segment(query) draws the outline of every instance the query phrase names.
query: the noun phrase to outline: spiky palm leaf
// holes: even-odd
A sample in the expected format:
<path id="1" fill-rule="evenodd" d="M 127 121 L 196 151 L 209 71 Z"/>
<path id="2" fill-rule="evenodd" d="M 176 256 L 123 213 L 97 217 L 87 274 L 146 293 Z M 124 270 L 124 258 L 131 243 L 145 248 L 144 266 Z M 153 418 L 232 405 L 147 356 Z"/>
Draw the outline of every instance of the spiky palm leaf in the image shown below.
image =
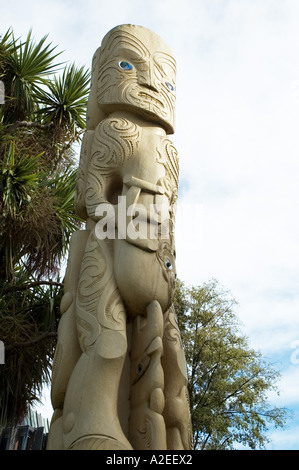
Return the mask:
<path id="1" fill-rule="evenodd" d="M 67 252 L 70 235 L 81 223 L 74 211 L 73 201 L 76 181 L 75 158 L 70 150 L 84 128 L 85 110 L 88 91 L 89 73 L 72 65 L 66 68 L 62 75 L 50 80 L 49 75 L 60 66 L 53 61 L 58 55 L 53 47 L 46 43 L 47 35 L 35 45 L 30 31 L 24 42 L 15 39 L 12 32 L 6 33 L 0 40 L 0 72 L 4 81 L 7 98 L 0 113 L 0 339 L 5 342 L 6 356 L 6 365 L 0 368 L 0 419 L 0 425 L 18 419 L 36 397 L 44 381 L 49 380 L 49 369 L 54 348 L 56 325 L 58 318 L 58 307 L 61 291 L 59 282 L 52 284 L 51 279 L 58 280 L 60 263 Z"/>
<path id="2" fill-rule="evenodd" d="M 2 170 L 0 174 L 0 191 L 3 201 L 3 215 L 4 217 L 7 210 L 12 218 L 16 217 L 18 213 L 21 213 L 25 205 L 31 203 L 31 196 L 34 186 L 38 179 L 37 171 L 36 171 L 41 154 L 34 157 L 30 155 L 24 155 L 17 159 L 15 153 L 15 144 L 12 140 L 9 145 L 8 150 L 5 154 L 2 163 Z"/>
<path id="3" fill-rule="evenodd" d="M 70 129 L 72 127 L 85 128 L 85 117 L 87 102 L 87 95 L 89 87 L 90 77 L 90 73 L 84 69 L 84 67 L 77 68 L 74 63 L 65 68 L 61 76 L 55 76 L 53 80 L 48 83 L 48 87 L 49 91 L 37 91 L 37 97 L 42 106 L 39 112 L 43 117 L 45 123 L 53 122 L 59 125 L 63 125 Z"/>
<path id="4" fill-rule="evenodd" d="M 0 79 L 2 79 L 3 78 L 10 55 L 17 50 L 20 46 L 15 39 L 13 35 L 13 31 L 10 27 L 3 35 L 0 35 Z"/>
<path id="5" fill-rule="evenodd" d="M 52 63 L 60 53 L 54 53 L 56 47 L 51 48 L 51 44 L 45 44 L 48 36 L 44 36 L 36 45 L 32 37 L 32 31 L 30 30 L 25 41 L 18 44 L 14 48 L 10 47 L 5 59 L 5 74 L 3 78 L 7 97 L 4 108 L 6 117 L 5 122 L 12 123 L 16 121 L 31 117 L 33 112 L 37 110 L 37 102 L 35 97 L 35 93 L 42 90 L 42 85 L 46 76 L 58 69 L 59 64 Z M 16 40 L 12 40 L 16 43 Z"/>

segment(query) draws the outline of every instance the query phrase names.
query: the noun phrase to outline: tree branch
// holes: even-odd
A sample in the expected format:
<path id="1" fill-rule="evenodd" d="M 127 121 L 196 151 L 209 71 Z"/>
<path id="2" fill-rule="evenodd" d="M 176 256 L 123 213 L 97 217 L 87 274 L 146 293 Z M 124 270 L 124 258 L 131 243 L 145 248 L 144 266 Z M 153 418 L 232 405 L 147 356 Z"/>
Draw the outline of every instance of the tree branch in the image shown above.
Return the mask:
<path id="1" fill-rule="evenodd" d="M 82 129 L 82 130 L 75 132 L 73 136 L 69 141 L 69 142 L 64 144 L 60 150 L 58 150 L 58 157 L 53 169 L 52 172 L 53 173 L 55 172 L 59 164 L 63 158 L 65 154 L 79 138 L 85 131 L 85 129 Z"/>
<path id="2" fill-rule="evenodd" d="M 42 281 L 36 281 L 22 285 L 15 285 L 10 287 L 6 289 L 2 292 L 2 295 L 6 295 L 8 293 L 15 291 L 23 291 L 33 287 L 35 287 L 43 285 L 58 286 L 63 287 L 63 283 L 58 282 L 54 281 L 48 281 L 44 280 Z"/>
<path id="3" fill-rule="evenodd" d="M 9 131 L 13 130 L 16 128 L 20 127 L 31 128 L 35 128 L 43 130 L 45 130 L 53 126 L 53 122 L 51 122 L 48 124 L 43 124 L 45 125 L 36 122 L 30 121 L 16 121 L 15 123 L 10 126 L 9 127 Z"/>
<path id="4" fill-rule="evenodd" d="M 9 345 L 5 346 L 5 351 L 9 351 L 18 347 L 26 347 L 31 346 L 42 341 L 47 338 L 52 338 L 50 337 L 56 338 L 57 336 L 57 332 L 45 332 L 38 336 L 27 341 L 21 342 L 16 342 Z"/>

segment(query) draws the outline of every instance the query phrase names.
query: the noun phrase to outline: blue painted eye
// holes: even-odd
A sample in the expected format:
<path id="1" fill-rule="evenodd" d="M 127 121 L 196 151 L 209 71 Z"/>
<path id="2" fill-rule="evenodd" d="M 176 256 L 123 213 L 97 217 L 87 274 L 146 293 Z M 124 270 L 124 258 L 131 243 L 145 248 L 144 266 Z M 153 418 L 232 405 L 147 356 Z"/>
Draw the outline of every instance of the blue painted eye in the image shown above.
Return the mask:
<path id="1" fill-rule="evenodd" d="M 173 267 L 169 259 L 167 257 L 165 260 L 165 264 L 168 269 L 171 270 L 173 269 Z"/>
<path id="2" fill-rule="evenodd" d="M 120 61 L 119 63 L 119 67 L 124 70 L 132 70 L 133 68 L 133 66 L 128 62 L 124 61 Z"/>
<path id="3" fill-rule="evenodd" d="M 176 89 L 174 87 L 170 82 L 166 81 L 165 83 L 168 88 L 170 91 L 174 91 Z"/>

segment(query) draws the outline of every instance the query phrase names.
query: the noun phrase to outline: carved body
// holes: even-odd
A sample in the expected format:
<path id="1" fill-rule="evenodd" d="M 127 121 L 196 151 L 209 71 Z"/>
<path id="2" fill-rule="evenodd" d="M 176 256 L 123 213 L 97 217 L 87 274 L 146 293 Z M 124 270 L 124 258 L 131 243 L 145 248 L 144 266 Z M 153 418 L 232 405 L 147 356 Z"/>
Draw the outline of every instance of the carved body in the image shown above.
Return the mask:
<path id="1" fill-rule="evenodd" d="M 126 305 L 129 315 L 144 314 L 148 303 L 154 299 L 159 301 L 164 311 L 171 304 L 174 285 L 174 246 L 172 233 L 167 234 L 167 239 L 162 239 L 158 229 L 161 224 L 159 207 L 169 216 L 165 220 L 174 226 L 173 208 L 177 195 L 178 160 L 175 148 L 161 128 L 152 126 L 143 128 L 124 118 L 110 117 L 101 122 L 95 130 L 86 182 L 86 200 L 87 212 L 90 218 L 97 221 L 96 210 L 100 204 L 112 204 L 118 213 L 117 199 L 122 195 L 126 201 L 124 212 L 126 216 L 125 226 L 127 233 L 122 234 L 122 239 L 117 231 L 114 243 L 114 273 L 118 287 Z M 132 211 L 134 207 L 142 207 L 145 217 L 138 223 L 144 225 L 145 238 L 134 237 L 133 216 L 127 216 L 130 206 Z M 152 215 L 156 215 L 157 231 L 155 239 L 150 238 L 150 225 Z M 167 268 L 167 259 L 172 270 Z"/>
<path id="2" fill-rule="evenodd" d="M 95 56 L 89 106 L 88 127 L 82 145 L 76 200 L 77 212 L 87 220 L 87 230 L 74 235 L 66 278 L 52 386 L 52 401 L 55 412 L 52 420 L 48 449 L 189 449 L 191 445 L 191 430 L 187 388 L 187 378 L 184 355 L 172 305 L 175 277 L 174 219 L 178 184 L 178 164 L 177 151 L 166 135 L 174 129 L 174 94 L 171 88 L 169 97 L 166 92 L 174 81 L 174 61 L 159 37 L 142 28 L 124 24 L 108 33 Z M 105 221 L 104 209 L 115 216 L 115 238 L 97 236 Z"/>

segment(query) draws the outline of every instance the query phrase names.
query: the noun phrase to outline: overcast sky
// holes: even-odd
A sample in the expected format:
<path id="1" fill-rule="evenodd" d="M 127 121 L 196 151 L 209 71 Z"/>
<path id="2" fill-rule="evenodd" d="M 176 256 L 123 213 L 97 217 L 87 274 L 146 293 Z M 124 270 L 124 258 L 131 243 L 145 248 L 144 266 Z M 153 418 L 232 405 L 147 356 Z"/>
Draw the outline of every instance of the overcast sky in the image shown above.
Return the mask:
<path id="1" fill-rule="evenodd" d="M 178 65 L 177 96 L 177 125 L 173 140 L 178 149 L 180 158 L 180 193 L 177 229 L 177 258 L 178 276 L 188 284 L 197 285 L 215 277 L 239 302 L 237 313 L 252 347 L 260 351 L 269 362 L 275 361 L 282 373 L 280 398 L 273 397 L 273 403 L 295 410 L 294 419 L 286 430 L 273 432 L 269 449 L 299 449 L 299 220 L 298 216 L 299 184 L 299 0 L 152 0 L 148 2 L 129 0 L 86 0 L 14 1 L 12 5 L 7 1 L 0 6 L 0 34 L 12 25 L 16 36 L 26 35 L 31 26 L 37 40 L 48 32 L 50 41 L 64 51 L 63 58 L 89 67 L 94 52 L 107 32 L 117 24 L 130 23 L 145 26 L 162 36 L 172 49 Z"/>

